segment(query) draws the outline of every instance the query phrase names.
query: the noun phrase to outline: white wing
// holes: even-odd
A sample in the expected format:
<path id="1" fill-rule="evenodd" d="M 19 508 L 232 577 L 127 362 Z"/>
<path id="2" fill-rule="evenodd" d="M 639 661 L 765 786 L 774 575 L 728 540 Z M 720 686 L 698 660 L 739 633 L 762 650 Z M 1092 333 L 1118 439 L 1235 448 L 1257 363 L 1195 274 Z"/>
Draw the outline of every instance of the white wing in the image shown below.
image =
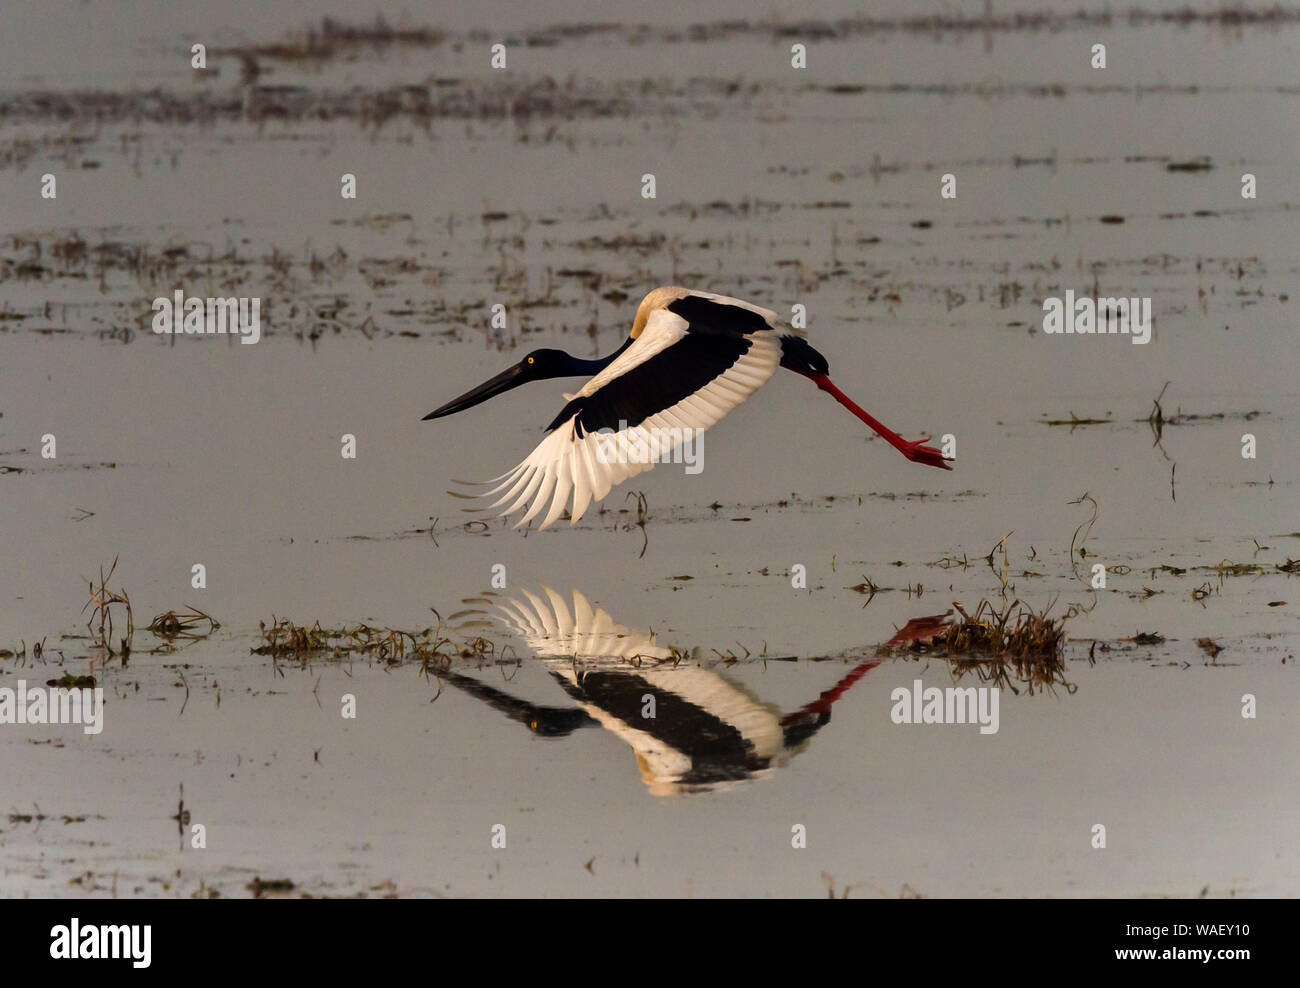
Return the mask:
<path id="1" fill-rule="evenodd" d="M 780 333 L 774 329 L 745 334 L 751 345 L 734 363 L 692 394 L 652 414 L 636 425 L 613 432 L 589 432 L 579 437 L 576 414 L 553 430 L 520 465 L 488 484 L 497 484 L 477 497 L 499 497 L 482 511 L 503 507 L 502 517 L 528 507 L 514 527 L 525 525 L 550 506 L 539 528 L 545 529 L 560 517 L 572 498 L 571 524 L 578 522 L 592 502 L 602 500 L 614 486 L 647 469 L 716 422 L 765 383 L 779 365 L 781 357 Z M 591 397 L 603 388 L 616 388 L 628 371 L 664 352 L 687 336 L 687 320 L 663 308 L 652 313 L 643 331 L 627 350 L 577 392 L 577 397 Z"/>
<path id="2" fill-rule="evenodd" d="M 594 607 L 576 587 L 572 592 L 573 600 L 572 612 L 563 597 L 551 588 L 542 586 L 546 600 L 526 589 L 520 591 L 526 599 L 504 597 L 493 599 L 499 617 L 535 652 L 543 657 L 566 659 L 631 659 L 637 657 L 659 660 L 671 658 L 672 650 L 655 644 L 655 635 L 617 624 L 604 609 Z"/>

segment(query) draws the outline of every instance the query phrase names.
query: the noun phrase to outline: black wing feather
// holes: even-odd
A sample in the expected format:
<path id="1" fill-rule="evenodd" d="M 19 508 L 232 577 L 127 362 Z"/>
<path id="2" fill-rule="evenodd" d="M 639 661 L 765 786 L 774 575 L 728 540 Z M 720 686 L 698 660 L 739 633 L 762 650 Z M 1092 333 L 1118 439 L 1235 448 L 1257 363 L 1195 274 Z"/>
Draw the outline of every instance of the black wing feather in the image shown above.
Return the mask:
<path id="1" fill-rule="evenodd" d="M 667 305 L 667 309 L 685 319 L 689 325 L 688 331 L 694 333 L 717 333 L 731 335 L 742 335 L 773 328 L 762 315 L 752 310 L 737 305 L 715 301 L 697 296 L 689 295 L 673 301 Z"/>
<path id="2" fill-rule="evenodd" d="M 672 406 L 702 388 L 729 368 L 751 348 L 751 341 L 742 336 L 724 332 L 696 331 L 693 323 L 687 334 L 677 342 L 600 388 L 594 395 L 577 397 L 566 405 L 546 430 L 551 432 L 577 413 L 577 436 L 606 429 L 617 431 L 624 425 L 634 427 L 656 413 Z"/>

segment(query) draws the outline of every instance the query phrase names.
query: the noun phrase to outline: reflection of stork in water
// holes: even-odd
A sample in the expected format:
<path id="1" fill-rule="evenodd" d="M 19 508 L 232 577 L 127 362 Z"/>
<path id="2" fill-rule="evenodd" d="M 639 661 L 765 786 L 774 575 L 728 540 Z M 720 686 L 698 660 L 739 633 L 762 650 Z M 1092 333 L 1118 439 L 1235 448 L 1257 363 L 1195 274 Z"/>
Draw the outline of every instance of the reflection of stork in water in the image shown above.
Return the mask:
<path id="1" fill-rule="evenodd" d="M 654 635 L 616 624 L 604 610 L 594 608 L 582 594 L 574 589 L 572 611 L 561 595 L 543 587 L 544 597 L 523 590 L 522 599 L 490 595 L 467 602 L 484 606 L 544 660 L 551 675 L 578 706 L 569 708 L 531 704 L 470 676 L 452 672 L 439 678 L 478 698 L 545 737 L 565 737 L 578 727 L 600 725 L 632 745 L 643 780 L 653 795 L 668 795 L 721 789 L 765 774 L 787 762 L 830 718 L 830 706 L 880 660 L 862 661 L 837 683 L 812 702 L 786 716 L 722 674 L 689 661 L 676 661 L 671 650 L 655 644 Z M 460 616 L 482 615 L 478 609 Z"/>

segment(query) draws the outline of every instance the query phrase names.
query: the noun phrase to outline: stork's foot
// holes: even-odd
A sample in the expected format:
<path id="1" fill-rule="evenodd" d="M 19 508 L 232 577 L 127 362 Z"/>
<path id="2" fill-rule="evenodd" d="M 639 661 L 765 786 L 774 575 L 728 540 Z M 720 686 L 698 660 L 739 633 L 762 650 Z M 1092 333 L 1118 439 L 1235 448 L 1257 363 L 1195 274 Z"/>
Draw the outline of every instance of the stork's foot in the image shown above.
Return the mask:
<path id="1" fill-rule="evenodd" d="M 923 445 L 930 441 L 931 437 L 927 436 L 915 441 L 902 440 L 901 444 L 897 447 L 902 454 L 911 461 L 947 470 L 953 469 L 947 464 L 952 458 L 946 457 L 937 449 Z"/>

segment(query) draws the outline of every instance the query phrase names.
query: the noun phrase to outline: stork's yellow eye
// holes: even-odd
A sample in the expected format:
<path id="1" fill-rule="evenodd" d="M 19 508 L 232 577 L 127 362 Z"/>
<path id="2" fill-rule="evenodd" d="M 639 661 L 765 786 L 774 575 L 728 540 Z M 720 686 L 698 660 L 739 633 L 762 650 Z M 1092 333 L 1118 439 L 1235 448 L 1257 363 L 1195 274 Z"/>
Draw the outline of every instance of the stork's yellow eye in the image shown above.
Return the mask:
<path id="1" fill-rule="evenodd" d="M 527 358 L 527 362 L 530 364 L 534 363 L 534 358 L 530 356 L 530 357 Z"/>

